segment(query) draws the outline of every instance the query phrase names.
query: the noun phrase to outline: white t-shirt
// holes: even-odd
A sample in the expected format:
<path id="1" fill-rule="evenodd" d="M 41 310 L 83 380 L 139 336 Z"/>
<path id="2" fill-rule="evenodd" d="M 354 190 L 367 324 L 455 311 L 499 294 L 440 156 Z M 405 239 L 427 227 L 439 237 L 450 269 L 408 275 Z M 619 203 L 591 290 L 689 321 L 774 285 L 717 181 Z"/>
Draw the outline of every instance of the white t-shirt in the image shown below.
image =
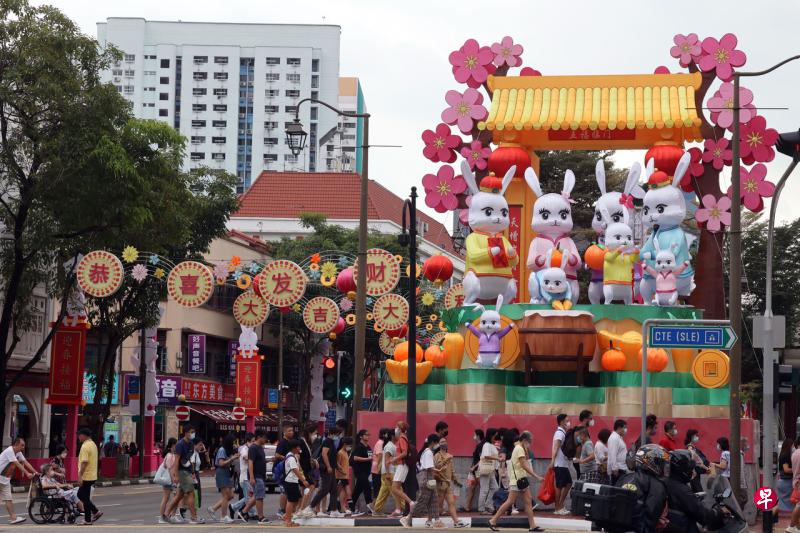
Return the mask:
<path id="1" fill-rule="evenodd" d="M 433 469 L 435 467 L 434 462 L 434 457 L 433 452 L 430 448 L 426 448 L 422 453 L 420 459 L 420 469 L 423 470 Z"/>
<path id="2" fill-rule="evenodd" d="M 496 457 L 499 456 L 499 452 L 496 446 L 489 442 L 485 442 L 483 446 L 481 452 L 481 459 L 483 460 L 484 457 L 492 456 Z M 499 469 L 499 461 L 494 460 L 490 460 L 495 470 Z"/>
<path id="3" fill-rule="evenodd" d="M 731 478 L 731 456 L 730 451 L 726 450 L 721 452 L 720 462 L 726 462 L 726 468 L 719 474 L 722 476 L 727 478 Z"/>
<path id="4" fill-rule="evenodd" d="M 285 481 L 291 483 L 299 483 L 299 479 L 297 475 L 294 470 L 299 468 L 297 460 L 294 455 L 295 454 L 290 453 L 285 460 L 284 470 L 286 474 Z"/>
<path id="5" fill-rule="evenodd" d="M 13 469 L 8 467 L 15 461 L 22 463 L 26 459 L 21 452 L 14 453 L 13 447 L 9 445 L 0 455 L 0 484 L 6 485 L 10 483 L 11 479 L 6 474 L 11 474 Z"/>
<path id="6" fill-rule="evenodd" d="M 553 441 L 554 445 L 559 440 L 559 447 L 557 451 L 554 466 L 559 467 L 570 468 L 570 462 L 561 450 L 561 446 L 566 439 L 566 432 L 563 428 L 559 426 L 556 430 L 553 437 Z"/>
<path id="7" fill-rule="evenodd" d="M 249 448 L 248 444 L 243 444 L 238 448 L 239 458 L 239 465 L 240 469 L 239 480 L 240 484 L 248 480 L 248 468 L 247 459 Z"/>
<path id="8" fill-rule="evenodd" d="M 595 458 L 598 464 L 602 464 L 607 463 L 608 453 L 608 447 L 599 440 L 597 440 L 595 444 L 594 450 L 595 454 Z"/>
<path id="9" fill-rule="evenodd" d="M 383 451 L 381 473 L 384 474 L 393 474 L 395 470 L 394 460 L 397 454 L 396 447 L 395 443 L 388 441 L 384 446 Z"/>

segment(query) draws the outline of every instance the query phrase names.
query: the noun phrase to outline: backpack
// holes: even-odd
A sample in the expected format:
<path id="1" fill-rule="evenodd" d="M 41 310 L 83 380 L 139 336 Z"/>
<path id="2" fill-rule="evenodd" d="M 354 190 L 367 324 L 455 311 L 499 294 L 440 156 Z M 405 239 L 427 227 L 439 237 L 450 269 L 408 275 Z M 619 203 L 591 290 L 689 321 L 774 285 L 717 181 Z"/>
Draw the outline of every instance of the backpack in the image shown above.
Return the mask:
<path id="1" fill-rule="evenodd" d="M 408 441 L 407 440 L 408 446 L 408 452 L 405 458 L 405 465 L 410 468 L 415 468 L 419 460 L 418 452 L 415 446 Z"/>
<path id="2" fill-rule="evenodd" d="M 282 484 L 286 478 L 285 465 L 285 459 L 275 463 L 273 469 L 273 477 L 278 484 Z"/>
<path id="3" fill-rule="evenodd" d="M 566 431 L 564 440 L 561 445 L 561 450 L 564 455 L 567 459 L 572 459 L 576 456 L 577 450 L 577 444 L 575 440 L 575 428 L 571 428 Z"/>

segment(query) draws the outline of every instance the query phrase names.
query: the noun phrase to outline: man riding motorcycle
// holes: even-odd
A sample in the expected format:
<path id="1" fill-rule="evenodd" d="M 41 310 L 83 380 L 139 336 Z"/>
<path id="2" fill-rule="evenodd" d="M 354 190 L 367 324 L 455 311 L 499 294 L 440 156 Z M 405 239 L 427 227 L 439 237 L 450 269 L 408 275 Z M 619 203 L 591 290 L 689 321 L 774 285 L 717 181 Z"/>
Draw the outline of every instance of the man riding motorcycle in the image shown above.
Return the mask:
<path id="1" fill-rule="evenodd" d="M 662 530 L 666 519 L 667 491 L 662 478 L 670 455 L 662 447 L 656 444 L 648 444 L 639 448 L 635 455 L 635 472 L 624 475 L 617 482 L 616 486 L 630 490 L 637 493 L 637 504 L 634 514 L 632 528 L 637 533 L 651 533 Z"/>
<path id="2" fill-rule="evenodd" d="M 696 474 L 695 469 L 696 464 L 691 452 L 683 449 L 670 452 L 669 465 L 670 463 L 669 477 L 665 479 L 669 508 L 669 523 L 664 533 L 696 533 L 700 531 L 697 523 L 712 530 L 723 527 L 725 515 L 720 509 L 705 507 L 691 489 L 688 484 Z"/>

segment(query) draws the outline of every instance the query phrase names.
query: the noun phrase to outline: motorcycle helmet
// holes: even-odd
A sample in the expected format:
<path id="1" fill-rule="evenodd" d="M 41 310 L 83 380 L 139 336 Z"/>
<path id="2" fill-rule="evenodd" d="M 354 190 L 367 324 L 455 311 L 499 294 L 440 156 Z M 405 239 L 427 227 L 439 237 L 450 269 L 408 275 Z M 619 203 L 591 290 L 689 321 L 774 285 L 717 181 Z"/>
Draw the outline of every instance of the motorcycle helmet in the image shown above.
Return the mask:
<path id="1" fill-rule="evenodd" d="M 656 444 L 648 444 L 639 448 L 635 455 L 635 467 L 636 471 L 642 471 L 660 477 L 664 476 L 665 468 L 670 459 L 669 455 L 664 448 Z"/>
<path id="2" fill-rule="evenodd" d="M 696 464 L 692 455 L 688 450 L 676 450 L 669 453 L 669 463 L 670 467 L 669 471 L 670 477 L 678 480 L 684 483 L 688 483 L 693 477 L 695 466 Z"/>

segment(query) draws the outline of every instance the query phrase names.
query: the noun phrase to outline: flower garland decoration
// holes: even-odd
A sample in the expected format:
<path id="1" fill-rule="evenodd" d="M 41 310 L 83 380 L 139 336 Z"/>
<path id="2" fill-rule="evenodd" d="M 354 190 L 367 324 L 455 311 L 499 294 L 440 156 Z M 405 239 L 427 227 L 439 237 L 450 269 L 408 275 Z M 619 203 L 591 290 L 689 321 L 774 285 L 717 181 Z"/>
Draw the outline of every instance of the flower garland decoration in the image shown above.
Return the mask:
<path id="1" fill-rule="evenodd" d="M 123 250 L 122 254 L 122 258 L 125 262 L 130 263 L 135 262 L 138 258 L 139 252 L 134 246 L 128 245 Z"/>

